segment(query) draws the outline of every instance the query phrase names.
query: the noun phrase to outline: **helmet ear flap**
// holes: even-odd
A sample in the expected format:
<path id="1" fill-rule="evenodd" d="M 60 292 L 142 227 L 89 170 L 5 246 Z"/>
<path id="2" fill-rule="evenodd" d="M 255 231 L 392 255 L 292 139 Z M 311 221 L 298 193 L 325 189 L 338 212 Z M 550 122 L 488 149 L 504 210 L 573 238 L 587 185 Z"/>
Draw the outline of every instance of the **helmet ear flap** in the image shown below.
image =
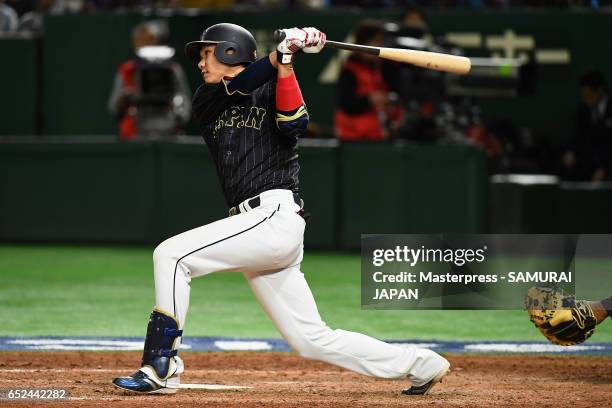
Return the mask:
<path id="1" fill-rule="evenodd" d="M 195 61 L 199 61 L 199 48 L 203 45 L 215 45 L 215 49 L 214 54 L 219 62 L 229 65 L 247 64 L 256 61 L 257 42 L 251 33 L 243 27 L 229 23 L 219 23 L 205 29 L 202 34 L 199 41 L 193 41 L 186 44 L 185 51 L 188 56 Z"/>
<path id="2" fill-rule="evenodd" d="M 240 57 L 238 53 L 238 47 L 235 43 L 227 41 L 223 41 L 216 45 L 214 53 L 217 59 L 221 62 L 228 65 L 235 65 L 240 63 Z"/>

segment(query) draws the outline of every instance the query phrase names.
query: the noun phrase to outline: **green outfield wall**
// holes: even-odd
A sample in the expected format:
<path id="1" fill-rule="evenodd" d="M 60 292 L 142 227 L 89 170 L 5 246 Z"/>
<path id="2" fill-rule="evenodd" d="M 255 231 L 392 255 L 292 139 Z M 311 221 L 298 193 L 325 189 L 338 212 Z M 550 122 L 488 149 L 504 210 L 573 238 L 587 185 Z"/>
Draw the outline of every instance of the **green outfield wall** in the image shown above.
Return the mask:
<path id="1" fill-rule="evenodd" d="M 0 235 L 3 240 L 18 241 L 71 242 L 151 242 L 157 238 L 157 223 L 159 210 L 158 183 L 158 168 L 153 144 L 141 144 L 89 143 L 85 144 L 42 143 L 23 144 L 0 144 Z"/>
<path id="2" fill-rule="evenodd" d="M 484 156 L 476 149 L 464 146 L 427 146 L 401 145 L 390 148 L 385 144 L 345 144 L 341 146 L 340 175 L 341 181 L 340 244 L 346 248 L 360 248 L 360 233 L 428 233 L 457 232 L 470 233 L 484 232 L 486 227 L 486 192 L 487 180 Z"/>
<path id="3" fill-rule="evenodd" d="M 479 150 L 465 146 L 427 146 L 379 143 L 359 144 L 339 144 L 334 141 L 305 140 L 300 149 L 300 190 L 311 218 L 306 229 L 305 244 L 308 248 L 331 249 L 359 249 L 361 233 L 609 233 L 612 229 L 612 218 L 606 216 L 612 206 L 612 185 L 583 183 L 522 184 L 511 182 L 488 182 L 484 155 Z M 115 143 L 108 139 L 76 143 L 72 141 L 0 143 L 0 242 L 126 243 L 153 244 L 181 232 L 226 217 L 227 210 L 217 178 L 214 165 L 205 146 L 198 139 L 175 142 Z"/>
<path id="4" fill-rule="evenodd" d="M 37 39 L 25 36 L 23 37 L 10 37 L 0 39 L 0 135 L 29 135 L 38 134 L 42 124 L 39 115 L 39 104 L 42 99 L 39 76 L 42 72 L 40 61 L 41 42 Z"/>
<path id="5" fill-rule="evenodd" d="M 0 240 L 7 242 L 65 242 L 154 243 L 186 230 L 225 217 L 227 211 L 218 182 L 214 165 L 202 143 L 157 142 L 136 143 L 91 142 L 85 143 L 0 143 Z M 387 144 L 346 145 L 316 141 L 300 148 L 300 191 L 311 217 L 304 240 L 307 247 L 329 249 L 338 248 L 357 249 L 361 233 L 422 232 L 481 232 L 485 231 L 486 179 L 484 159 L 478 150 L 464 147 L 433 147 L 395 146 Z"/>

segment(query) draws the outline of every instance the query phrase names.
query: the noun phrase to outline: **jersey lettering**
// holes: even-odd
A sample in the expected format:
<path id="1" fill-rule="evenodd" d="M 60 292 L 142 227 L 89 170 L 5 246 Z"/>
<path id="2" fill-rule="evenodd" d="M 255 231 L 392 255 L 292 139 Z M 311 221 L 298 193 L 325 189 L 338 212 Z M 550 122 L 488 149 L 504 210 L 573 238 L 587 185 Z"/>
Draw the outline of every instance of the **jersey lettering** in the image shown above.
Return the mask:
<path id="1" fill-rule="evenodd" d="M 225 115 L 229 116 L 225 123 L 225 127 L 235 127 L 240 128 L 244 126 L 244 121 L 243 116 L 241 112 L 242 108 L 237 106 L 233 106 L 224 112 Z"/>
<path id="2" fill-rule="evenodd" d="M 232 106 L 227 109 L 216 119 L 214 127 L 214 133 L 217 133 L 220 129 L 228 127 L 242 128 L 243 127 L 253 128 L 257 130 L 261 130 L 262 123 L 267 112 L 265 108 L 253 107 L 248 108 L 239 106 Z"/>
<path id="3" fill-rule="evenodd" d="M 264 108 L 250 107 L 250 112 L 248 116 L 246 126 L 255 128 L 260 131 L 262 122 L 266 114 L 266 110 Z"/>

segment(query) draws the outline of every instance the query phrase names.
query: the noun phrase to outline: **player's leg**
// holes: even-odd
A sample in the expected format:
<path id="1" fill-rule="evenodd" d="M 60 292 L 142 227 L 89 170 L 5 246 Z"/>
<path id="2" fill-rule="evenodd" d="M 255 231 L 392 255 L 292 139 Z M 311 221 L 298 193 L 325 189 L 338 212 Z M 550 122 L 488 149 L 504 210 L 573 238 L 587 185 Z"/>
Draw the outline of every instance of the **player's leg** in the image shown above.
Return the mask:
<path id="1" fill-rule="evenodd" d="M 215 272 L 264 270 L 278 268 L 281 263 L 277 255 L 279 251 L 278 233 L 273 225 L 274 218 L 277 218 L 276 207 L 263 206 L 251 211 L 226 218 L 210 224 L 190 230 L 168 239 L 157 246 L 153 254 L 156 300 L 156 306 L 174 315 L 179 323 L 179 328 L 183 327 L 189 305 L 190 283 L 192 278 Z M 296 250 L 295 258 L 300 255 Z"/>
<path id="2" fill-rule="evenodd" d="M 322 321 L 310 289 L 298 265 L 272 273 L 266 272 L 245 274 L 254 293 L 264 309 L 288 343 L 303 357 L 319 360 L 340 366 L 362 374 L 383 378 L 410 378 L 415 386 L 424 386 L 437 376 L 445 373 L 449 366 L 447 360 L 430 350 L 414 347 L 401 347 L 383 342 L 363 334 L 337 329 L 333 330 Z"/>
<path id="3" fill-rule="evenodd" d="M 130 376 L 117 378 L 112 382 L 118 387 L 132 391 L 143 392 L 175 392 L 184 368 L 181 359 L 176 355 L 189 304 L 191 278 L 218 271 L 257 270 L 278 268 L 283 261 L 278 258 L 280 242 L 277 229 L 269 220 L 273 217 L 277 207 L 262 205 L 260 208 L 215 222 L 183 233 L 166 240 L 155 249 L 153 258 L 155 283 L 156 305 L 149 322 L 141 366 L 138 371 Z M 293 256 L 297 258 L 301 253 L 296 249 Z"/>

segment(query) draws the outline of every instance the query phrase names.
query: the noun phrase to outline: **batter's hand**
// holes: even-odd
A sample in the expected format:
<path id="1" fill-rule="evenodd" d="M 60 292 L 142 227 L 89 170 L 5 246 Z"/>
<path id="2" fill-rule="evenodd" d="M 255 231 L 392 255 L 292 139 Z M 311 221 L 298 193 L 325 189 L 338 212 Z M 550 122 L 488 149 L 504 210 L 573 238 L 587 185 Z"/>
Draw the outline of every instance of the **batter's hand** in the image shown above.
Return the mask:
<path id="1" fill-rule="evenodd" d="M 277 59 L 282 64 L 287 64 L 291 63 L 293 59 L 293 55 L 305 47 L 308 34 L 304 30 L 297 28 L 281 29 L 285 35 L 284 38 L 277 46 Z"/>
<path id="2" fill-rule="evenodd" d="M 306 32 L 307 36 L 305 41 L 306 45 L 303 49 L 303 53 L 317 53 L 321 51 L 325 45 L 326 37 L 325 33 L 313 27 L 306 27 L 301 29 Z"/>

